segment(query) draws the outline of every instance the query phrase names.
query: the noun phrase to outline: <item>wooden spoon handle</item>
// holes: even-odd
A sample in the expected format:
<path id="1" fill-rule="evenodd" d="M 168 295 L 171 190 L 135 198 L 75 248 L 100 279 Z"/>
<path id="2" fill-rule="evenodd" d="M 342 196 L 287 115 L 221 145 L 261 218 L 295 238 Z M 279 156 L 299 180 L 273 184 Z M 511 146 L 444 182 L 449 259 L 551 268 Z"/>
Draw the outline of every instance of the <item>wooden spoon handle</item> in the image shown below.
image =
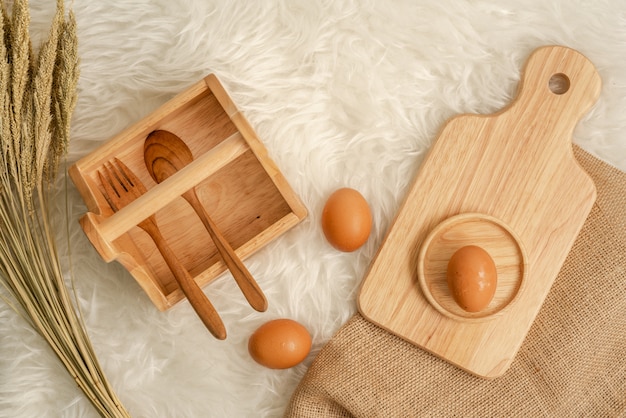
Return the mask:
<path id="1" fill-rule="evenodd" d="M 234 278 L 245 297 L 253 308 L 259 312 L 263 312 L 267 309 L 268 303 L 262 291 L 253 277 L 222 234 L 217 226 L 212 220 L 198 199 L 194 189 L 192 189 L 182 195 L 194 209 L 202 221 L 215 244 L 218 251 Z"/>
<path id="2" fill-rule="evenodd" d="M 179 260 L 166 242 L 159 230 L 157 225 L 149 221 L 145 221 L 138 225 L 147 232 L 152 238 L 163 257 L 166 263 L 171 270 L 179 286 L 195 311 L 210 332 L 217 338 L 221 340 L 225 339 L 227 334 L 225 327 L 218 313 L 208 298 Z"/>

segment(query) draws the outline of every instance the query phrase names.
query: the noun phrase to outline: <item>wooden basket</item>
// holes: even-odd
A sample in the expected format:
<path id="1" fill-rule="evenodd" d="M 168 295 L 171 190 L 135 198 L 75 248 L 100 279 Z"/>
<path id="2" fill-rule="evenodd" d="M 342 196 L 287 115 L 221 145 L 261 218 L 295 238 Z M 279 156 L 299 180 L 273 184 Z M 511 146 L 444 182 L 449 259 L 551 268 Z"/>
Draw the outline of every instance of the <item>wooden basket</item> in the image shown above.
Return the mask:
<path id="1" fill-rule="evenodd" d="M 159 226 L 169 245 L 200 286 L 205 286 L 227 269 L 201 221 L 191 207 L 180 195 L 194 186 L 203 205 L 240 258 L 244 259 L 304 219 L 308 212 L 269 156 L 265 148 L 215 76 L 209 75 L 103 145 L 70 168 L 70 175 L 86 204 L 88 211 L 80 220 L 81 226 L 94 246 L 105 261 L 117 260 L 129 271 L 160 310 L 166 310 L 184 298 L 172 274 L 147 234 L 135 226 L 149 215 L 156 214 Z M 158 129 L 170 131 L 185 141 L 194 155 L 194 161 L 161 184 L 156 184 L 147 172 L 143 156 L 144 141 L 149 133 Z M 114 214 L 103 195 L 97 172 L 114 157 L 123 161 L 144 183 L 148 192 Z"/>

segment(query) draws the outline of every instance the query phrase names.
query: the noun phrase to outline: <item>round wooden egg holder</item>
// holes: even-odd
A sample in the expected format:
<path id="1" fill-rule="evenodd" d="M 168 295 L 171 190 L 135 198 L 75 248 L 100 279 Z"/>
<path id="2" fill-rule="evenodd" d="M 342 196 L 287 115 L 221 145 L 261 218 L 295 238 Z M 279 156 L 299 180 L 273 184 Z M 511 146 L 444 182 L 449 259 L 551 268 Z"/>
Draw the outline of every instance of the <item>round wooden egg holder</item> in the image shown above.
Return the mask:
<path id="1" fill-rule="evenodd" d="M 418 258 L 418 279 L 424 296 L 439 312 L 453 319 L 461 321 L 477 321 L 490 320 L 510 306 L 522 290 L 528 270 L 526 252 L 520 240 L 508 226 L 498 219 L 487 215 L 470 213 L 453 216 L 435 227 L 423 242 Z M 496 290 L 493 298 L 487 307 L 477 312 L 468 312 L 461 308 L 453 298 L 447 284 L 447 265 L 454 252 L 466 245 L 477 245 L 486 251 L 492 258 L 496 266 L 497 276 Z"/>

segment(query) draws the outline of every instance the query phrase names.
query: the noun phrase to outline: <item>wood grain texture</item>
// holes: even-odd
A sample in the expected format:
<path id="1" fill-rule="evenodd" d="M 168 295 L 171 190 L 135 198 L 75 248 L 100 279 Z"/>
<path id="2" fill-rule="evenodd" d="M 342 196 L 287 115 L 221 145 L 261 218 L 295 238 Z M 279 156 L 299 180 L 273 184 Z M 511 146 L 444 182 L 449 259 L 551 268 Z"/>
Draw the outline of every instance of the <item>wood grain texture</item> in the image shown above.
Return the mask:
<path id="1" fill-rule="evenodd" d="M 181 263 L 164 238 L 159 229 L 155 215 L 151 215 L 136 225 L 150 236 L 176 280 L 180 288 L 201 320 L 212 334 L 219 339 L 225 339 L 227 334 L 225 327 L 218 313 L 208 298 Z M 146 193 L 145 187 L 132 171 L 117 159 L 115 159 L 98 172 L 100 182 L 103 187 L 106 197 L 114 211 L 118 211 Z"/>
<path id="2" fill-rule="evenodd" d="M 236 254 L 198 198 L 194 186 L 182 194 L 183 198 L 189 202 L 209 233 L 218 252 L 249 303 L 255 309 L 262 312 L 267 309 L 267 301 L 262 291 L 254 278 Z M 169 131 L 157 130 L 149 134 L 144 144 L 144 157 L 147 169 L 156 183 L 161 183 L 175 175 L 192 162 L 194 158 L 189 148 L 183 140 Z"/>
<path id="3" fill-rule="evenodd" d="M 180 197 L 187 191 L 195 187 L 199 200 L 239 258 L 243 260 L 303 220 L 307 215 L 307 210 L 267 153 L 266 149 L 244 117 L 238 110 L 215 75 L 211 74 L 188 88 L 130 127 L 116 135 L 70 168 L 70 176 L 86 204 L 88 212 L 80 219 L 81 226 L 104 261 L 118 261 L 131 273 L 159 310 L 166 310 L 185 298 L 173 274 L 149 236 L 135 226 L 148 216 L 155 215 L 161 232 L 174 253 L 199 286 L 204 286 L 222 274 L 227 268 L 210 236 L 192 207 Z M 146 169 L 144 159 L 144 141 L 151 132 L 159 129 L 168 130 L 185 140 L 196 159 L 163 183 L 156 184 Z M 97 172 L 105 162 L 117 157 L 131 169 L 146 186 L 147 192 L 115 214 L 108 206 L 98 182 Z"/>
<path id="4" fill-rule="evenodd" d="M 419 170 L 398 214 L 362 283 L 358 299 L 359 310 L 368 319 L 393 333 L 474 374 L 488 378 L 498 377 L 507 370 L 542 304 L 594 202 L 596 194 L 593 182 L 574 159 L 571 140 L 572 132 L 580 118 L 597 101 L 602 83 L 592 63 L 578 52 L 564 47 L 550 46 L 537 49 L 527 60 L 516 99 L 508 107 L 493 115 L 460 115 L 450 120 L 443 128 Z M 516 233 L 527 252 L 528 271 L 527 282 L 511 308 L 487 321 L 473 323 L 457 321 L 442 314 L 429 303 L 420 289 L 417 274 L 417 261 L 422 242 L 433 228 L 448 218 L 463 213 L 480 213 L 500 219 Z"/>

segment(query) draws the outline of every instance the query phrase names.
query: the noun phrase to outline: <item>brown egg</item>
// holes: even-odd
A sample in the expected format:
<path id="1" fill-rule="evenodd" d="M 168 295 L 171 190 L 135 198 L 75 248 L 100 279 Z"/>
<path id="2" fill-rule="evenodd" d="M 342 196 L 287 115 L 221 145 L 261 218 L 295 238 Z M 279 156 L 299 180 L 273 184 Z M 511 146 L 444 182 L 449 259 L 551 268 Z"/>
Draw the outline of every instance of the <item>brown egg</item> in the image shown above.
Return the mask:
<path id="1" fill-rule="evenodd" d="M 311 337 L 306 328 L 294 320 L 286 319 L 277 319 L 268 322 L 259 327 L 251 336 L 248 343 L 248 350 L 252 358 L 258 363 L 266 367 L 273 369 L 285 369 L 295 366 L 304 360 L 310 351 L 312 342 Z"/>
<path id="2" fill-rule="evenodd" d="M 371 231 L 372 221 L 372 216 L 367 202 L 363 196 L 356 190 L 349 188 L 341 188 L 332 193 L 328 199 L 323 210 L 322 217 L 322 228 L 327 240 L 332 246 L 341 251 L 348 252 L 354 251 L 363 245 L 367 240 Z"/>
<path id="3" fill-rule="evenodd" d="M 490 255 L 483 248 L 473 245 L 462 247 L 453 254 L 448 263 L 447 272 L 447 283 L 454 299 L 460 307 L 469 312 L 478 312 L 487 307 L 494 296 L 497 285 L 497 272 L 495 264 Z"/>

